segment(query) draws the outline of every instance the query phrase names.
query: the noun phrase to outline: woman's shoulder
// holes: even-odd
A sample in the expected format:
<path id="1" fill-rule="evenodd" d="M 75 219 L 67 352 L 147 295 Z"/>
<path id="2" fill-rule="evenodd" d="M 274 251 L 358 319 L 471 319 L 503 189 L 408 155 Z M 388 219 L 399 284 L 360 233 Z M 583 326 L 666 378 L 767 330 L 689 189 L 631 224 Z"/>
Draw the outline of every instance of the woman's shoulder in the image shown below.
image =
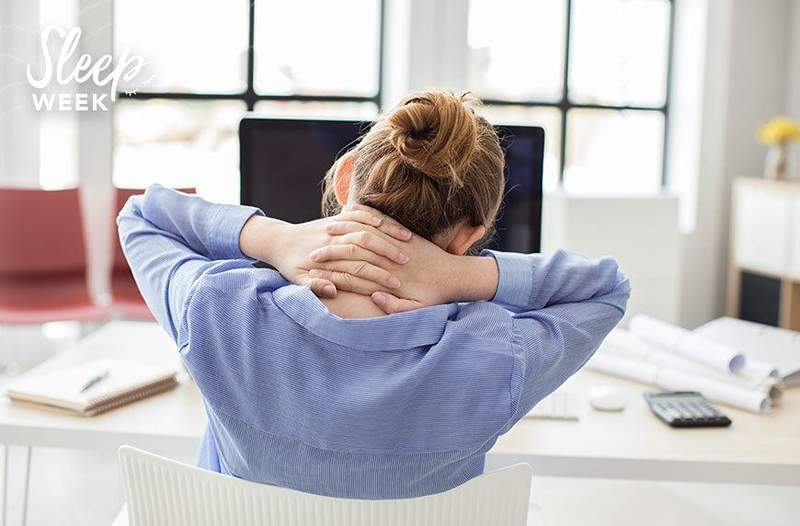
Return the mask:
<path id="1" fill-rule="evenodd" d="M 204 273 L 198 281 L 197 288 L 213 289 L 217 294 L 232 294 L 255 291 L 270 291 L 290 284 L 282 275 L 272 268 L 259 266 L 248 260 L 226 260 L 214 266 Z"/>
<path id="2" fill-rule="evenodd" d="M 455 334 L 464 333 L 478 337 L 507 339 L 512 329 L 513 320 L 510 312 L 498 304 L 486 301 L 459 303 L 455 314 L 448 325 L 448 330 Z"/>
<path id="3" fill-rule="evenodd" d="M 246 313 L 248 319 L 257 316 L 263 309 L 263 296 L 289 284 L 278 272 L 272 269 L 254 267 L 251 261 L 243 260 L 227 260 L 215 265 L 208 270 L 196 281 L 185 306 L 186 325 L 191 329 L 194 321 L 202 320 L 201 326 L 206 327 L 209 319 L 232 322 L 229 315 L 233 312 Z"/>

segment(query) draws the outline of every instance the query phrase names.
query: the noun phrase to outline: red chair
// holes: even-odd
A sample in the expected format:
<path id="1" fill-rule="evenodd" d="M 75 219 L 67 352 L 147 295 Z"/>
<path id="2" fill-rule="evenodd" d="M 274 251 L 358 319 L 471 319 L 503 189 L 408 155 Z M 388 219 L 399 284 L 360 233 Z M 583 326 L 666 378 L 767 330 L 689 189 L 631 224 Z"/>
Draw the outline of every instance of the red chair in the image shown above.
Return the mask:
<path id="1" fill-rule="evenodd" d="M 152 320 L 153 316 L 143 299 L 135 282 L 130 268 L 122 250 L 116 228 L 116 224 L 114 224 L 113 244 L 114 248 L 111 282 L 112 305 L 115 311 L 125 318 L 145 320 Z M 122 209 L 129 198 L 134 195 L 143 194 L 144 189 L 124 189 L 116 188 L 116 209 L 117 213 Z M 186 193 L 194 193 L 195 189 L 178 189 Z"/>
<path id="2" fill-rule="evenodd" d="M 108 316 L 108 309 L 98 305 L 91 298 L 88 287 L 85 247 L 78 189 L 51 191 L 36 189 L 6 189 L 0 189 L 0 324 L 34 324 L 61 320 L 93 321 L 100 320 Z"/>

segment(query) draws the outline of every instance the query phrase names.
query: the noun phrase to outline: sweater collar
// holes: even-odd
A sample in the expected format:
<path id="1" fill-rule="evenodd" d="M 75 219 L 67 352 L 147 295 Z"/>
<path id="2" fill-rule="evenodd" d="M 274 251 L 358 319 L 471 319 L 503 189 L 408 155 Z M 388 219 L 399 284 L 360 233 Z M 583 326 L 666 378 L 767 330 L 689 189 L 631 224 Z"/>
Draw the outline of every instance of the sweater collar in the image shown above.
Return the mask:
<path id="1" fill-rule="evenodd" d="M 317 336 L 340 345 L 359 350 L 398 350 L 433 345 L 439 341 L 444 331 L 448 319 L 456 314 L 458 308 L 457 304 L 438 305 L 407 312 L 372 318 L 344 319 L 331 313 L 323 303 L 306 286 L 288 285 L 274 291 L 272 297 L 278 308 L 297 323 Z"/>

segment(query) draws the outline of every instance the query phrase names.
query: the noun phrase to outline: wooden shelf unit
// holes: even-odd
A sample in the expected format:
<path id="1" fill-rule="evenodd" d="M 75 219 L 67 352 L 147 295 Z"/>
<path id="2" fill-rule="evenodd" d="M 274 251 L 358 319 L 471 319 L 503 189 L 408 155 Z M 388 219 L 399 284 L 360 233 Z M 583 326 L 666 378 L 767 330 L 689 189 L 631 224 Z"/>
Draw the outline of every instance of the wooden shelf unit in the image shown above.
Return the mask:
<path id="1" fill-rule="evenodd" d="M 777 311 L 776 319 L 766 322 L 783 328 L 800 331 L 800 182 L 778 181 L 750 178 L 739 178 L 734 181 L 732 196 L 729 278 L 727 305 L 728 316 L 742 317 L 745 310 Z M 774 294 L 777 305 L 757 305 L 755 309 L 742 309 L 743 303 L 753 298 L 743 294 L 743 284 L 746 280 L 757 281 L 759 277 L 771 280 L 778 285 L 778 292 Z"/>

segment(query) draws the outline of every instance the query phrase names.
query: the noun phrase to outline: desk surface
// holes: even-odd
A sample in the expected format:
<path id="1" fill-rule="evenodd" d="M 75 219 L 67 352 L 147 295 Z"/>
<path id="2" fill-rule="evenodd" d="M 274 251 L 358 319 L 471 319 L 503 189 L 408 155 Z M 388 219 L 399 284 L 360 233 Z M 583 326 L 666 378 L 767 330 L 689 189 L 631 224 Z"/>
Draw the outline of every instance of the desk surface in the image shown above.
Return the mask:
<path id="1" fill-rule="evenodd" d="M 611 413 L 592 410 L 586 400 L 579 422 L 523 419 L 509 433 L 500 437 L 492 451 L 502 457 L 505 464 L 510 460 L 530 462 L 539 475 L 662 480 L 800 485 L 800 389 L 787 390 L 779 408 L 768 414 L 755 414 L 724 406 L 719 408 L 734 421 L 730 428 L 673 429 L 664 424 L 651 413 L 641 393 L 649 389 L 643 385 L 585 370 L 573 376 L 560 388 L 584 396 L 594 385 L 608 385 L 624 391 L 629 399 L 625 412 Z"/>
<path id="2" fill-rule="evenodd" d="M 519 461 L 531 463 L 537 475 L 800 485 L 800 389 L 788 390 L 780 407 L 771 414 L 758 415 L 724 407 L 734 423 L 729 429 L 672 429 L 657 420 L 650 412 L 641 396 L 644 386 L 582 370 L 561 388 L 584 396 L 590 386 L 598 384 L 612 385 L 628 393 L 629 405 L 623 413 L 603 413 L 591 410 L 585 403 L 579 422 L 525 419 L 498 440 L 486 463 L 493 466 Z M 192 381 L 185 380 L 174 390 L 92 418 L 75 417 L 13 405 L 4 396 L 0 403 L 0 443 L 86 449 L 115 449 L 125 443 L 166 455 L 185 457 L 194 453 L 205 427 L 205 416 L 201 398 Z M 111 322 L 77 345 L 39 366 L 34 371 L 43 371 L 102 357 L 122 357 L 149 363 L 171 363 L 181 367 L 174 345 L 160 328 L 150 322 Z"/>
<path id="3" fill-rule="evenodd" d="M 188 451 L 195 452 L 205 428 L 206 419 L 201 397 L 194 383 L 182 373 L 180 385 L 173 390 L 94 417 L 79 417 L 14 404 L 5 396 L 0 397 L 0 442 L 9 444 L 86 449 L 105 449 L 116 450 L 120 445 L 129 444 L 161 454 L 185 458 Z M 184 372 L 180 357 L 173 342 L 162 329 L 152 322 L 129 322 L 115 321 L 107 324 L 77 344 L 31 370 L 29 374 L 62 368 L 100 358 L 119 358 L 151 364 L 172 366 Z"/>

